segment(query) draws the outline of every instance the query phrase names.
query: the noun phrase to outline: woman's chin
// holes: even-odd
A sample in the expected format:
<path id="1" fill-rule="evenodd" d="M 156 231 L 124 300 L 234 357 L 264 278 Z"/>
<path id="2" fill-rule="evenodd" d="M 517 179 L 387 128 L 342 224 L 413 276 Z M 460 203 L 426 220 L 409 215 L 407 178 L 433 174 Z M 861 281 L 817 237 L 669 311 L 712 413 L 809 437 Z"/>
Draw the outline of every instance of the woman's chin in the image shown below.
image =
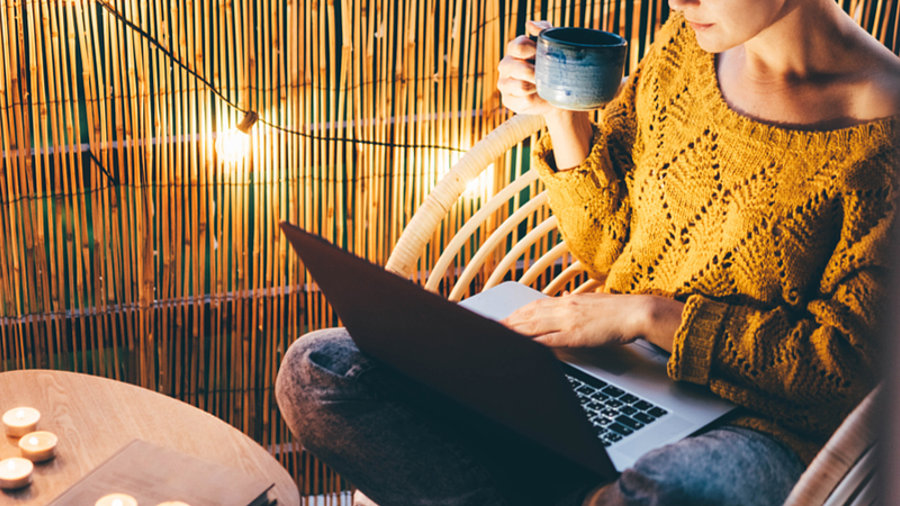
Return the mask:
<path id="1" fill-rule="evenodd" d="M 728 49 L 730 46 L 721 42 L 707 34 L 701 33 L 696 33 L 696 39 L 700 48 L 709 53 L 720 53 Z"/>

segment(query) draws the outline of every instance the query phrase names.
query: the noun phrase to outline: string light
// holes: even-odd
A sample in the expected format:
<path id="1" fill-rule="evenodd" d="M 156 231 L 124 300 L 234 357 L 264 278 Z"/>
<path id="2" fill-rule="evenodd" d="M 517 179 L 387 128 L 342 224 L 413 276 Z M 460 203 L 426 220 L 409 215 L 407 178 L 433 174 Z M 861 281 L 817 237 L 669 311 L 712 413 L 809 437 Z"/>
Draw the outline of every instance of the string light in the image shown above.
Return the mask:
<path id="1" fill-rule="evenodd" d="M 239 162 L 245 158 L 249 152 L 250 148 L 250 131 L 253 125 L 257 122 L 259 118 L 257 113 L 253 111 L 247 111 L 237 127 L 217 135 L 215 146 L 216 151 L 220 160 L 227 164 Z"/>
<path id="2" fill-rule="evenodd" d="M 231 108 L 247 113 L 254 112 L 242 108 L 218 89 L 206 78 L 180 60 L 157 39 L 125 16 L 106 0 L 93 0 L 114 17 L 136 32 L 181 69 L 199 81 L 211 92 Z M 285 127 L 257 115 L 257 121 L 277 131 L 309 139 L 318 140 L 400 148 L 417 148 L 441 150 L 464 153 L 466 150 L 458 147 L 426 144 L 397 143 L 364 139 L 317 135 Z"/>
<path id="3" fill-rule="evenodd" d="M 106 0 L 93 0 L 99 6 L 126 26 L 136 32 L 154 48 L 162 53 L 175 65 L 199 81 L 225 104 L 232 108 L 245 113 L 244 121 L 250 116 L 255 118 L 246 129 L 248 133 L 253 123 L 258 122 L 280 132 L 309 139 L 406 149 L 414 148 L 438 150 L 463 153 L 467 150 L 458 147 L 429 144 L 420 144 L 400 143 L 334 136 L 321 136 L 284 127 L 258 116 L 256 112 L 242 108 L 214 86 L 210 81 L 184 63 L 158 40 L 125 16 Z M 216 151 L 221 160 L 241 160 L 249 151 L 249 135 L 238 128 L 229 132 L 219 133 L 216 138 Z M 106 168 L 89 148 L 87 154 L 92 162 L 100 168 L 104 175 L 113 186 L 119 186 L 118 170 L 114 175 Z M 237 145 L 241 149 L 234 149 Z"/>

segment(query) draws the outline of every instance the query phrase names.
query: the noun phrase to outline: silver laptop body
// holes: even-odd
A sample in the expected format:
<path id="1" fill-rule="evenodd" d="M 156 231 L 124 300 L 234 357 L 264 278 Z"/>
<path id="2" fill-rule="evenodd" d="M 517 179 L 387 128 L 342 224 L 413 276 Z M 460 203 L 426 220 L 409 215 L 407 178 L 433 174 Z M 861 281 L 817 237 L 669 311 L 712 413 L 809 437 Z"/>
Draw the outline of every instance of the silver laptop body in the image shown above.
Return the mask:
<path id="1" fill-rule="evenodd" d="M 666 374 L 667 353 L 644 341 L 640 340 L 625 346 L 610 346 L 583 352 L 557 352 L 559 358 L 578 370 L 661 408 L 666 413 L 653 419 L 625 437 L 613 430 L 610 434 L 622 436 L 615 441 L 606 440 L 607 451 L 616 470 L 621 471 L 629 467 L 641 456 L 651 450 L 681 439 L 701 429 L 735 408 L 733 404 L 717 397 L 699 386 L 672 381 Z M 501 320 L 518 308 L 532 301 L 547 296 L 540 292 L 516 282 L 505 282 L 460 302 L 461 306 L 490 319 Z M 622 410 L 626 404 L 611 409 Z"/>

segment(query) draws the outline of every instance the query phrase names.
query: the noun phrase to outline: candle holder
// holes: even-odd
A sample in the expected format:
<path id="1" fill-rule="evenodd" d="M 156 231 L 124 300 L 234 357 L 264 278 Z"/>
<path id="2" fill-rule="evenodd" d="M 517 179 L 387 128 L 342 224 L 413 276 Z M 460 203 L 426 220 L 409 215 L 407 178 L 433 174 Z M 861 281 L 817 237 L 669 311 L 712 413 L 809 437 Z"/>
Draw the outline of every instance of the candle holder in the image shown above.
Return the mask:
<path id="1" fill-rule="evenodd" d="M 26 434 L 20 438 L 18 445 L 23 457 L 33 462 L 43 462 L 51 459 L 55 457 L 56 449 L 58 442 L 58 437 L 53 433 L 46 431 L 37 431 Z"/>
<path id="2" fill-rule="evenodd" d="M 11 409 L 5 412 L 2 418 L 3 423 L 7 435 L 13 437 L 20 437 L 35 430 L 39 421 L 41 416 L 39 410 L 29 407 L 23 406 Z"/>
<path id="3" fill-rule="evenodd" d="M 0 489 L 11 490 L 22 488 L 31 484 L 32 480 L 32 475 L 34 467 L 32 462 L 23 458 L 15 457 L 2 460 L 0 460 Z"/>
<path id="4" fill-rule="evenodd" d="M 133 496 L 122 493 L 111 493 L 100 498 L 95 502 L 95 506 L 138 506 L 137 500 Z"/>

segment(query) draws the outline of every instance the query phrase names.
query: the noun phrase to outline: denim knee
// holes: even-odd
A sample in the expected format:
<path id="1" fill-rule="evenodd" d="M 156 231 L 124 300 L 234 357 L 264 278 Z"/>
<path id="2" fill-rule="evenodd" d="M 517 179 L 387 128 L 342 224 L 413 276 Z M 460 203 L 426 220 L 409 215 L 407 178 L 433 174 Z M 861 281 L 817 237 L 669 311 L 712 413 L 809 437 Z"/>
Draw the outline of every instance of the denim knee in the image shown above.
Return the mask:
<path id="1" fill-rule="evenodd" d="M 770 437 L 743 427 L 725 426 L 652 451 L 639 459 L 632 468 L 625 470 L 613 486 L 618 488 L 622 503 L 648 505 L 717 505 L 721 504 L 742 505 L 760 505 L 781 504 L 804 469 L 803 464 L 794 453 Z"/>
<path id="2" fill-rule="evenodd" d="M 318 431 L 316 425 L 325 421 L 329 404 L 337 400 L 345 401 L 369 395 L 367 389 L 360 386 L 356 380 L 360 375 L 373 367 L 373 363 L 359 352 L 346 330 L 342 328 L 331 328 L 311 332 L 302 336 L 291 345 L 281 363 L 275 385 L 276 399 L 283 417 L 294 434 L 302 443 Z"/>

